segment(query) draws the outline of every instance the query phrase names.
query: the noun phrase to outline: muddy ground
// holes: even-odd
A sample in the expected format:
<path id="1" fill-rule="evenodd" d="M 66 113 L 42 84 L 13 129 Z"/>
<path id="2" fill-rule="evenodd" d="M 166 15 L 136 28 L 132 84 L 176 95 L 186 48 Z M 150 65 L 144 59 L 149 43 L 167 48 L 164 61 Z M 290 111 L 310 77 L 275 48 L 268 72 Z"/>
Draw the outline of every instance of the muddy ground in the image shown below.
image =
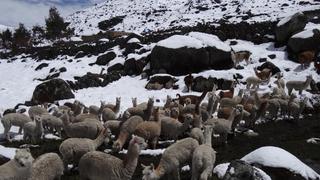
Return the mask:
<path id="1" fill-rule="evenodd" d="M 252 151 L 263 146 L 275 146 L 280 147 L 290 152 L 312 168 L 317 172 L 320 173 L 320 145 L 306 143 L 306 140 L 312 137 L 320 137 L 320 120 L 319 116 L 314 116 L 312 117 L 307 117 L 302 120 L 300 120 L 298 124 L 286 120 L 275 122 L 269 122 L 262 124 L 256 126 L 255 131 L 259 133 L 259 136 L 255 137 L 248 137 L 244 135 L 238 135 L 231 139 L 229 141 L 226 145 L 220 143 L 214 144 L 214 149 L 218 152 L 217 157 L 216 164 L 218 164 L 240 158 Z M 58 148 L 61 141 L 53 140 L 45 140 L 39 147 L 31 149 L 34 157 L 36 157 L 47 152 L 58 152 Z M 133 178 L 135 180 L 141 179 L 141 174 L 142 170 L 140 164 L 142 163 L 146 165 L 150 164 L 152 161 L 156 166 L 162 156 L 152 157 L 154 156 L 140 156 L 139 163 Z M 79 179 L 77 170 L 65 174 L 62 178 L 62 180 L 74 180 Z M 184 180 L 190 179 L 191 175 L 190 172 L 183 172 L 181 176 Z M 11 144 L 2 144 L 9 147 L 18 147 L 23 143 L 19 142 L 15 142 Z M 272 176 L 273 179 L 283 179 L 283 177 Z M 122 159 L 124 155 L 116 155 Z M 162 179 L 169 179 L 167 176 Z M 212 178 L 216 180 L 216 177 Z"/>

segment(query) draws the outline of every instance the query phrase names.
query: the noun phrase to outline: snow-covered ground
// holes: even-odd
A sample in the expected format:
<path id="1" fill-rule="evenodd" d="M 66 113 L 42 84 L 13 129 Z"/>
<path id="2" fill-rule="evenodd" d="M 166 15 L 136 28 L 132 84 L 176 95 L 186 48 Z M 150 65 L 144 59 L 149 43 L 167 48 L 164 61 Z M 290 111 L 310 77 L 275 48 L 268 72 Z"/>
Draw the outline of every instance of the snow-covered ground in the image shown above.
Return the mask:
<path id="1" fill-rule="evenodd" d="M 75 32 L 80 35 L 84 35 L 95 34 L 99 32 L 98 23 L 118 16 L 125 16 L 123 22 L 112 26 L 114 30 L 140 33 L 152 31 L 162 30 L 174 27 L 185 26 L 193 26 L 203 22 L 216 24 L 219 20 L 223 19 L 233 23 L 243 21 L 252 22 L 275 21 L 293 14 L 299 11 L 312 10 L 320 8 L 320 2 L 313 0 L 306 1 L 296 0 L 237 0 L 224 0 L 219 3 L 215 1 L 207 0 L 197 1 L 199 0 L 151 0 L 147 1 L 143 0 L 109 0 L 95 6 L 75 13 L 67 17 L 67 21 L 71 22 L 71 27 L 75 27 Z M 242 17 L 251 13 L 248 19 Z M 304 5 L 302 2 L 308 2 Z"/>

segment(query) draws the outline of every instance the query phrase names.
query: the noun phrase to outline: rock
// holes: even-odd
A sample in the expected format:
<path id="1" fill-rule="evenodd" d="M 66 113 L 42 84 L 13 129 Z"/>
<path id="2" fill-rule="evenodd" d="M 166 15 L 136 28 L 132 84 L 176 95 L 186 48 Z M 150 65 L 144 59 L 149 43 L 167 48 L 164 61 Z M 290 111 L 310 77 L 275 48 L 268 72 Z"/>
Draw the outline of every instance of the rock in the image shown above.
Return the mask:
<path id="1" fill-rule="evenodd" d="M 292 16 L 285 19 L 281 20 L 277 25 L 275 29 L 275 34 L 276 42 L 280 45 L 286 45 L 290 37 L 294 34 L 303 30 L 306 25 L 308 21 L 308 18 L 302 13 L 297 13 Z M 281 21 L 286 21 L 287 19 L 288 18 L 290 18 L 291 19 L 284 23 L 281 23 Z"/>
<path id="2" fill-rule="evenodd" d="M 104 66 L 106 65 L 117 56 L 116 55 L 114 52 L 109 52 L 106 54 L 102 55 L 98 57 L 95 63 L 95 64 Z"/>
<path id="3" fill-rule="evenodd" d="M 207 91 L 211 91 L 212 90 L 214 85 L 216 85 L 219 87 L 216 89 L 226 90 L 230 89 L 233 83 L 233 81 L 232 80 L 220 79 L 209 77 L 210 78 L 205 78 L 201 76 L 197 76 L 199 77 L 194 78 L 191 89 L 194 91 L 199 92 Z"/>
<path id="4" fill-rule="evenodd" d="M 259 61 L 260 63 L 268 61 L 267 60 L 267 58 L 260 58 Z"/>
<path id="5" fill-rule="evenodd" d="M 33 93 L 32 99 L 31 101 L 36 104 L 41 104 L 45 102 L 51 102 L 51 103 L 57 100 L 60 100 L 73 98 L 75 97 L 71 90 L 70 86 L 63 80 L 61 79 L 53 79 L 46 82 L 37 85 Z"/>
<path id="6" fill-rule="evenodd" d="M 271 59 L 275 59 L 276 57 L 276 55 L 275 54 L 271 54 L 267 56 Z"/>
<path id="7" fill-rule="evenodd" d="M 257 67 L 258 70 L 260 71 L 266 68 L 270 69 L 272 71 L 272 75 L 274 75 L 279 72 L 281 72 L 279 68 L 271 62 L 269 61 L 266 62 L 262 64 L 263 65 Z"/>
<path id="8" fill-rule="evenodd" d="M 0 156 L 0 166 L 4 164 L 9 161 L 10 161 L 10 159 L 5 157 L 1 155 Z"/>
<path id="9" fill-rule="evenodd" d="M 136 60 L 132 58 L 127 60 L 126 60 L 124 64 L 124 68 L 125 74 L 130 76 L 135 75 L 140 75 L 143 71 L 144 65 L 145 67 L 145 62 L 144 62 L 140 60 Z"/>
<path id="10" fill-rule="evenodd" d="M 134 53 L 136 49 L 140 49 L 142 46 L 138 43 L 127 43 L 121 48 L 125 48 L 125 52 L 124 50 L 123 55 L 127 56 L 128 54 L 133 53 Z"/>
<path id="11" fill-rule="evenodd" d="M 64 67 L 62 67 L 59 69 L 60 73 L 65 72 L 68 70 Z"/>
<path id="12" fill-rule="evenodd" d="M 107 69 L 108 72 L 117 71 L 123 71 L 124 69 L 124 65 L 120 64 L 122 63 L 118 63 L 116 64 L 115 64 L 111 66 Z"/>
<path id="13" fill-rule="evenodd" d="M 111 18 L 107 20 L 99 22 L 98 25 L 99 29 L 104 30 L 108 30 L 112 27 L 122 22 L 125 16 L 117 16 L 112 18 Z"/>
<path id="14" fill-rule="evenodd" d="M 297 62 L 297 57 L 299 53 L 305 51 L 309 50 L 313 50 L 317 52 L 319 50 L 320 38 L 320 30 L 318 29 L 309 29 L 311 30 L 306 30 L 296 34 L 290 38 L 287 45 L 287 49 L 289 54 L 289 58 Z"/>
<path id="15" fill-rule="evenodd" d="M 87 54 L 85 52 L 81 51 L 79 52 L 75 55 L 75 59 L 78 59 L 86 56 Z"/>
<path id="16" fill-rule="evenodd" d="M 50 65 L 47 63 L 42 63 L 36 67 L 35 70 L 36 71 L 43 69 L 44 67 L 48 67 Z"/>
<path id="17" fill-rule="evenodd" d="M 231 161 L 226 172 L 226 173 L 222 179 L 225 180 L 255 180 L 254 170 L 253 166 L 252 166 L 244 161 L 240 160 L 233 160 L 235 161 Z"/>
<path id="18" fill-rule="evenodd" d="M 284 179 L 293 180 L 306 180 L 301 175 L 297 174 L 295 174 L 286 169 L 282 168 L 266 167 L 260 167 L 262 170 L 270 176 L 272 180 L 280 180 Z"/>
<path id="19" fill-rule="evenodd" d="M 164 40 L 158 42 L 158 43 L 153 49 L 150 55 L 150 67 L 153 74 L 158 73 L 163 69 L 169 74 L 174 75 L 185 75 L 191 73 L 197 73 L 204 70 L 210 69 L 221 70 L 225 69 L 229 69 L 233 67 L 233 62 L 231 59 L 231 48 L 218 39 L 218 37 L 202 33 L 199 33 L 198 38 L 194 37 L 177 35 L 172 36 Z M 209 43 L 205 44 L 205 40 L 201 40 L 202 36 L 206 37 L 212 44 Z M 178 44 L 177 47 L 173 47 L 165 46 L 168 44 Z M 213 46 L 214 43 L 217 47 Z"/>
<path id="20" fill-rule="evenodd" d="M 170 89 L 174 87 L 176 82 L 179 80 L 171 76 L 155 76 L 151 78 L 145 87 L 146 89 L 151 90 L 159 90 L 163 88 Z"/>

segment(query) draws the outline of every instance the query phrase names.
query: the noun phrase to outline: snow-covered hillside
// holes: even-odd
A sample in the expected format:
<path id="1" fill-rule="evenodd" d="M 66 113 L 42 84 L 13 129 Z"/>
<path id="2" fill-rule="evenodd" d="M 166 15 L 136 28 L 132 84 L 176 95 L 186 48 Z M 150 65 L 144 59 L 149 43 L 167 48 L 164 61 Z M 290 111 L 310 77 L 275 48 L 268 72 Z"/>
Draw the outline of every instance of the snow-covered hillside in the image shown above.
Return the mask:
<path id="1" fill-rule="evenodd" d="M 13 30 L 13 28 L 11 27 L 0 24 L 0 32 L 2 32 L 8 29 L 11 30 Z"/>
<path id="2" fill-rule="evenodd" d="M 199 23 L 208 23 L 217 24 L 218 21 L 223 20 L 233 23 L 243 21 L 252 22 L 275 21 L 299 11 L 313 10 L 320 8 L 320 2 L 312 0 L 284 0 L 280 1 L 276 0 L 215 0 L 216 1 L 208 0 L 151 0 L 147 1 L 143 0 L 109 0 L 92 7 L 75 13 L 66 18 L 71 23 L 70 26 L 75 28 L 76 34 L 83 35 L 93 34 L 99 32 L 98 23 L 105 20 L 120 16 L 125 16 L 122 22 L 114 25 L 112 29 L 120 31 L 127 31 L 139 33 L 168 29 L 173 27 L 186 26 L 193 26 Z"/>

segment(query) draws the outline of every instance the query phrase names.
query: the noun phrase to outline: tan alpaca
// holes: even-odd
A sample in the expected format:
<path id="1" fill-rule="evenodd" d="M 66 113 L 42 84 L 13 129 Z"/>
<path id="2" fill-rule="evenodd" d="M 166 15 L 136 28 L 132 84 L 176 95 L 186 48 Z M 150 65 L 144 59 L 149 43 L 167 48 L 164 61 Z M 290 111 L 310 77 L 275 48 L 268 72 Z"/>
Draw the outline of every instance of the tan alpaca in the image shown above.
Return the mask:
<path id="1" fill-rule="evenodd" d="M 305 81 L 288 81 L 286 84 L 287 90 L 288 88 L 288 92 L 289 96 L 291 94 L 293 89 L 299 91 L 299 94 L 302 94 L 302 91 L 306 89 L 307 89 L 307 88 L 310 84 L 312 80 L 313 80 L 311 75 L 309 75 L 307 76 Z"/>
<path id="2" fill-rule="evenodd" d="M 241 61 L 245 60 L 248 66 L 249 63 L 250 58 L 251 60 L 250 55 L 251 57 L 251 52 L 247 51 L 243 51 L 235 52 L 232 48 L 231 53 L 231 59 L 233 60 L 235 68 Z"/>
<path id="3" fill-rule="evenodd" d="M 272 74 L 270 74 L 268 79 L 264 80 L 260 79 L 260 78 L 253 76 L 248 77 L 246 80 L 247 85 L 246 88 L 248 89 L 252 88 L 253 89 L 259 88 L 259 85 L 264 84 L 268 84 L 270 80 L 270 78 Z"/>

